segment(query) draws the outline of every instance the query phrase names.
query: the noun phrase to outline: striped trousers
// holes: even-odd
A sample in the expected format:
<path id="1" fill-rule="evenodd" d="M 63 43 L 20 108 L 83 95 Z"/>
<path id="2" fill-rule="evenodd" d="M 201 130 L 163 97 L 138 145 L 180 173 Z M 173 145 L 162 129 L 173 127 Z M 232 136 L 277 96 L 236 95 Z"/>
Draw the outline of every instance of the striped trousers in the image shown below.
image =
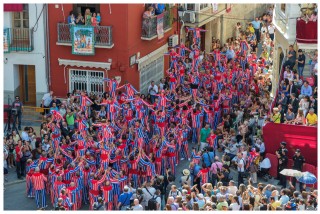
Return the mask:
<path id="1" fill-rule="evenodd" d="M 42 208 L 46 207 L 46 194 L 45 189 L 40 189 L 42 190 L 35 190 L 35 199 L 37 207 L 38 208 Z M 41 207 L 40 204 L 40 196 L 41 198 Z"/>

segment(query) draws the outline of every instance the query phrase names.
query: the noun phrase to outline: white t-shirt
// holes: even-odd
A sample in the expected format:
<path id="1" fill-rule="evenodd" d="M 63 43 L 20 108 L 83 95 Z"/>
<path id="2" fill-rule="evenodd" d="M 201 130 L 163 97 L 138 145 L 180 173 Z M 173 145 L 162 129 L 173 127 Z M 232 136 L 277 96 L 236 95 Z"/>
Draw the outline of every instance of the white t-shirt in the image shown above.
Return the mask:
<path id="1" fill-rule="evenodd" d="M 144 210 L 142 206 L 142 205 L 139 204 L 132 207 L 132 209 L 133 211 L 138 210 Z"/>
<path id="2" fill-rule="evenodd" d="M 52 100 L 52 97 L 50 93 L 46 93 L 46 95 L 45 93 L 42 99 L 44 102 L 44 106 L 49 106 Z"/>
<path id="3" fill-rule="evenodd" d="M 236 186 L 229 186 L 228 189 L 228 193 L 233 194 L 231 195 L 236 195 L 237 190 L 238 190 Z"/>
<path id="4" fill-rule="evenodd" d="M 157 85 L 151 86 L 153 85 L 149 85 L 148 90 L 148 91 L 150 94 L 151 95 L 156 95 L 158 92 L 158 86 Z"/>
<path id="5" fill-rule="evenodd" d="M 230 205 L 230 209 L 231 207 L 233 211 L 239 211 L 240 209 L 240 205 L 237 203 L 231 203 Z"/>
<path id="6" fill-rule="evenodd" d="M 242 167 L 241 168 L 238 166 L 237 168 L 238 172 L 244 172 L 244 166 L 245 164 L 243 158 L 239 160 L 238 159 L 238 164 L 239 166 L 241 163 Z"/>
<path id="7" fill-rule="evenodd" d="M 275 27 L 270 25 L 269 24 L 268 29 L 269 34 L 274 34 Z"/>
<path id="8" fill-rule="evenodd" d="M 146 188 L 143 188 L 142 190 L 144 195 L 144 199 L 142 200 L 146 203 L 144 204 L 147 204 L 149 200 L 153 197 L 156 191 L 156 189 L 152 187 L 148 187 L 148 192 Z"/>

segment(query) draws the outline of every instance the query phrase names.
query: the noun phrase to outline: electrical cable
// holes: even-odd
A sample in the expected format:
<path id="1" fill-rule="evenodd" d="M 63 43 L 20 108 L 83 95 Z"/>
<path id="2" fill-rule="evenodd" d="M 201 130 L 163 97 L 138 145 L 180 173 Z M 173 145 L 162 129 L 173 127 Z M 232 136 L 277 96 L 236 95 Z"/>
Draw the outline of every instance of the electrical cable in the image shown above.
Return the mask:
<path id="1" fill-rule="evenodd" d="M 45 5 L 44 3 L 43 6 L 43 7 L 37 19 L 35 24 L 32 29 L 33 29 L 33 32 L 36 32 L 38 27 L 38 25 L 35 31 L 34 29 L 36 25 L 37 25 L 40 18 L 43 12 Z M 37 7 L 36 6 L 36 8 L 37 8 Z"/>

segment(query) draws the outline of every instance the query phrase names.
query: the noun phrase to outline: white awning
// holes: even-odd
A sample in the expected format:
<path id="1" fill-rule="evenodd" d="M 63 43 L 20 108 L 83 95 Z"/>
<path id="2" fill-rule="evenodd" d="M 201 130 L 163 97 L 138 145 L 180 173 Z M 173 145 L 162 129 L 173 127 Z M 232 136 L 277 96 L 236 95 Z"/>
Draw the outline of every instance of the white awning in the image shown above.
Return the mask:
<path id="1" fill-rule="evenodd" d="M 103 62 L 84 61 L 74 60 L 62 59 L 58 58 L 59 64 L 60 65 L 70 66 L 81 67 L 98 68 L 107 69 L 105 70 L 110 70 L 111 66 L 111 63 Z"/>
<path id="2" fill-rule="evenodd" d="M 168 52 L 168 44 L 165 44 L 165 45 L 152 52 L 141 58 L 137 60 L 138 65 L 138 69 L 139 71 L 144 67 L 151 63 L 151 62 L 155 60 L 165 53 Z"/>
<path id="3" fill-rule="evenodd" d="M 300 49 L 311 50 L 318 49 L 318 44 L 314 44 L 302 43 L 297 43 L 298 48 Z"/>

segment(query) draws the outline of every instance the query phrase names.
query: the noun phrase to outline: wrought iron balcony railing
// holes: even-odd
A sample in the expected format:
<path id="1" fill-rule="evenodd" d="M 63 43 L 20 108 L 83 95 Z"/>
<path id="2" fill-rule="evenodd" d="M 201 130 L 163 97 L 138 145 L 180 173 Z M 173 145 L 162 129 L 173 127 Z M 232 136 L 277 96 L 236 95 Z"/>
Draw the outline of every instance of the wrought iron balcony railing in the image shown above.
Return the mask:
<path id="1" fill-rule="evenodd" d="M 142 23 L 142 38 L 151 39 L 157 35 L 157 17 L 153 17 L 151 18 L 143 18 Z M 170 28 L 171 26 L 170 15 L 171 14 L 167 11 L 164 12 L 163 29 L 164 31 Z"/>
<path id="2" fill-rule="evenodd" d="M 7 39 L 8 51 L 19 52 L 30 52 L 34 50 L 34 35 L 33 28 L 29 29 L 30 28 L 7 28 L 3 30 L 6 31 Z"/>
<path id="3" fill-rule="evenodd" d="M 94 32 L 95 30 L 95 46 L 103 46 L 107 47 L 109 46 L 113 46 L 112 30 L 112 26 L 96 26 Z M 57 43 L 71 44 L 71 38 L 72 40 L 71 33 L 71 29 L 72 25 L 63 23 L 58 23 L 57 25 L 58 39 Z"/>

